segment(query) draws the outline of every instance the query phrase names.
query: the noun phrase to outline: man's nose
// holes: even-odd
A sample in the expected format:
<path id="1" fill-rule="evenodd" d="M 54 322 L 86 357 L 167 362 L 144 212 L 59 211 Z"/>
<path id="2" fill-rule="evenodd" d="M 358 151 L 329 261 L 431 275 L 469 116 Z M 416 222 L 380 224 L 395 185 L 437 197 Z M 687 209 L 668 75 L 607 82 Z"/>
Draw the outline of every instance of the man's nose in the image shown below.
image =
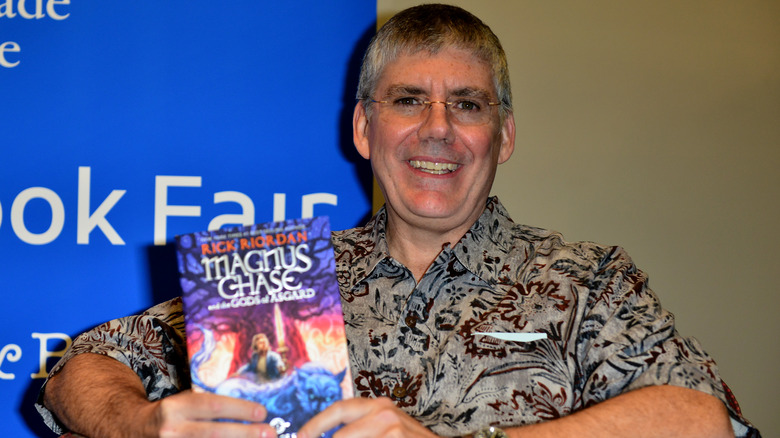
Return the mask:
<path id="1" fill-rule="evenodd" d="M 432 139 L 449 143 L 454 140 L 453 121 L 446 102 L 438 101 L 431 101 L 423 112 L 422 117 L 422 123 L 417 133 L 421 139 Z"/>

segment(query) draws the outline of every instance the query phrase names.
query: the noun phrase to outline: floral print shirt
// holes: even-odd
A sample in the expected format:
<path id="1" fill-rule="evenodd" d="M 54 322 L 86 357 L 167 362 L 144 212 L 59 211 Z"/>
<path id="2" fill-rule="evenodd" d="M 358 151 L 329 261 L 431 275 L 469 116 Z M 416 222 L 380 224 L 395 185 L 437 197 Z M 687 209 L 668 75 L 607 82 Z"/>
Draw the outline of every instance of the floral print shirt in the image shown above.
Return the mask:
<path id="1" fill-rule="evenodd" d="M 695 339 L 682 337 L 675 332 L 673 315 L 662 308 L 656 295 L 647 287 L 647 276 L 637 268 L 623 249 L 584 242 L 567 244 L 558 233 L 515 224 L 497 198 L 491 198 L 480 218 L 459 241 L 445 246 L 418 283 L 409 270 L 389 255 L 385 234 L 386 215 L 383 209 L 364 227 L 333 234 L 355 393 L 361 397 L 390 396 L 398 406 L 438 434 L 446 436 L 464 435 L 489 425 L 518 426 L 558 418 L 633 389 L 666 384 L 692 388 L 716 396 L 728 404 L 737 436 L 758 436 L 741 416 L 738 406 L 719 377 L 717 367 Z M 478 333 L 543 333 L 547 338 L 530 342 L 506 341 Z"/>
<path id="2" fill-rule="evenodd" d="M 647 278 L 622 249 L 587 242 L 567 243 L 557 233 L 513 223 L 500 201 L 491 197 L 481 217 L 458 242 L 446 244 L 418 283 L 409 270 L 389 255 L 385 234 L 386 215 L 383 208 L 365 227 L 332 233 L 355 393 L 363 397 L 389 396 L 399 407 L 441 436 L 461 436 L 487 426 L 519 426 L 558 418 L 633 389 L 667 384 L 691 388 L 716 396 L 727 404 L 736 436 L 761 436 L 742 416 L 734 397 L 720 378 L 716 364 L 693 338 L 682 337 L 675 331 L 673 315 L 662 308 L 656 295 L 647 287 Z M 172 394 L 188 386 L 181 300 L 176 299 L 149 309 L 145 314 L 110 321 L 78 337 L 51 374 L 56 373 L 69 358 L 86 351 L 111 356 L 133 368 L 145 384 L 151 401 Z M 504 340 L 481 333 L 543 333 L 544 339 L 527 342 Z M 36 405 L 49 426 L 58 433 L 63 431 L 41 401 Z"/>

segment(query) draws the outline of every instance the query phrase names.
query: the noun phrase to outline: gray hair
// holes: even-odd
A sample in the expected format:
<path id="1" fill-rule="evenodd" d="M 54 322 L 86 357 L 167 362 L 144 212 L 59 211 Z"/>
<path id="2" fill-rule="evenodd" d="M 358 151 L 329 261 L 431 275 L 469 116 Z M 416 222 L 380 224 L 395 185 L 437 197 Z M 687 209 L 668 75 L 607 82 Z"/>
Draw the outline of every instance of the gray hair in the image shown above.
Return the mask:
<path id="1" fill-rule="evenodd" d="M 364 102 L 366 109 L 370 114 L 371 100 L 384 67 L 402 55 L 414 54 L 423 51 L 433 54 L 450 47 L 466 50 L 487 64 L 492 71 L 493 82 L 500 102 L 500 114 L 502 120 L 512 109 L 512 97 L 506 55 L 496 35 L 479 18 L 459 7 L 437 4 L 427 4 L 406 9 L 393 16 L 377 33 L 372 39 L 363 59 L 356 98 Z"/>

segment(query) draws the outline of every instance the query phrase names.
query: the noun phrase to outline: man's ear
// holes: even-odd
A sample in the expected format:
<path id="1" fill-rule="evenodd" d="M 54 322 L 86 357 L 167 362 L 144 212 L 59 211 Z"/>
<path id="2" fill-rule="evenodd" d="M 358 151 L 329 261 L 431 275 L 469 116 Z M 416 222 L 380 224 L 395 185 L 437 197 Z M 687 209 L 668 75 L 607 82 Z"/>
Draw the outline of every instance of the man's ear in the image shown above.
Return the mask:
<path id="1" fill-rule="evenodd" d="M 368 159 L 370 158 L 370 153 L 368 137 L 368 117 L 366 113 L 366 109 L 362 101 L 360 101 L 356 104 L 353 116 L 353 141 L 358 152 L 363 158 Z"/>
<path id="2" fill-rule="evenodd" d="M 498 164 L 501 164 L 507 161 L 511 156 L 514 150 L 515 138 L 515 125 L 513 113 L 508 111 L 504 118 L 504 121 L 501 130 L 501 144 L 498 159 Z"/>

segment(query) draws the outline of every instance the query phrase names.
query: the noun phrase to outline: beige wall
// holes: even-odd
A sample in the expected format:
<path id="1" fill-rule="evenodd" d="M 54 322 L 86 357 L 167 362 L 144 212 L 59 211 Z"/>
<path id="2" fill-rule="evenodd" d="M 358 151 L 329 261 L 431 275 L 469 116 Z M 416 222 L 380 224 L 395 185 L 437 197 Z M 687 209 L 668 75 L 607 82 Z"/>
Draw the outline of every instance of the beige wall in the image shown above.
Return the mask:
<path id="1" fill-rule="evenodd" d="M 780 270 L 780 206 L 780 1 L 703 0 L 635 2 L 562 0 L 556 1 L 526 0 L 504 1 L 465 0 L 449 2 L 467 8 L 491 26 L 503 43 L 510 59 L 518 137 L 514 157 L 500 168 L 494 189 L 518 222 L 560 230 L 570 240 L 590 240 L 624 246 L 649 277 L 664 306 L 676 314 L 680 332 L 698 337 L 719 363 L 722 374 L 740 400 L 745 414 L 769 437 L 780 436 L 780 327 L 778 285 L 773 276 Z M 380 23 L 397 11 L 421 1 L 378 0 Z"/>

